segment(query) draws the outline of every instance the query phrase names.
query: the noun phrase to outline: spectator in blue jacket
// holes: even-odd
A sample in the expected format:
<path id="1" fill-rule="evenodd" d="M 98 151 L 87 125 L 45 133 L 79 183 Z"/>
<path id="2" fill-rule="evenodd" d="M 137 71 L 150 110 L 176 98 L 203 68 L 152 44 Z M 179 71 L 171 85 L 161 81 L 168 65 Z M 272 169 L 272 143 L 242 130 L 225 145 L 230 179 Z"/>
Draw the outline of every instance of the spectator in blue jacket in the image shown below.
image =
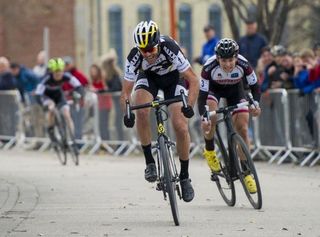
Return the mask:
<path id="1" fill-rule="evenodd" d="M 202 50 L 201 56 L 198 57 L 194 59 L 194 62 L 196 62 L 200 64 L 201 65 L 205 64 L 206 60 L 212 56 L 214 55 L 215 51 L 214 49 L 216 45 L 219 40 L 219 38 L 215 36 L 215 30 L 213 26 L 212 25 L 208 25 L 204 27 L 203 31 L 207 40 L 207 42 L 203 45 Z"/>
<path id="2" fill-rule="evenodd" d="M 26 102 L 27 97 L 28 98 L 28 102 L 33 103 L 35 102 L 33 98 L 32 93 L 35 89 L 40 80 L 39 78 L 32 70 L 25 67 L 16 63 L 11 63 L 11 71 L 14 77 L 16 78 L 18 86 L 22 99 L 23 102 Z"/>
<path id="3" fill-rule="evenodd" d="M 261 34 L 257 33 L 257 22 L 253 20 L 250 20 L 246 22 L 246 35 L 240 38 L 239 43 L 239 53 L 245 57 L 249 62 L 253 68 L 256 68 L 258 60 L 260 56 L 262 48 L 264 48 L 267 44 L 266 38 L 261 35 Z"/>
<path id="4" fill-rule="evenodd" d="M 17 84 L 16 80 L 11 73 L 10 69 L 10 65 L 8 59 L 4 57 L 0 57 L 0 90 L 12 90 L 17 88 Z"/>

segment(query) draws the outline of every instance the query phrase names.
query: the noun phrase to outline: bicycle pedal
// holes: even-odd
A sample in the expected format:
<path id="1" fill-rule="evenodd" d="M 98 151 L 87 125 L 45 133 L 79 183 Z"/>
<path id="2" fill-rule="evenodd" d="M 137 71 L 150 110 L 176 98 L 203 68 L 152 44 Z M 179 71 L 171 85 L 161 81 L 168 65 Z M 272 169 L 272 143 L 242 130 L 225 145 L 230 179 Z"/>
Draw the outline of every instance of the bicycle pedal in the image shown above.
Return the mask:
<path id="1" fill-rule="evenodd" d="M 156 190 L 158 191 L 162 191 L 163 189 L 162 185 L 163 186 L 161 183 L 157 183 L 156 186 Z"/>
<path id="2" fill-rule="evenodd" d="M 218 176 L 214 173 L 212 173 L 210 178 L 212 182 L 213 181 L 215 182 L 219 181 L 219 180 Z"/>

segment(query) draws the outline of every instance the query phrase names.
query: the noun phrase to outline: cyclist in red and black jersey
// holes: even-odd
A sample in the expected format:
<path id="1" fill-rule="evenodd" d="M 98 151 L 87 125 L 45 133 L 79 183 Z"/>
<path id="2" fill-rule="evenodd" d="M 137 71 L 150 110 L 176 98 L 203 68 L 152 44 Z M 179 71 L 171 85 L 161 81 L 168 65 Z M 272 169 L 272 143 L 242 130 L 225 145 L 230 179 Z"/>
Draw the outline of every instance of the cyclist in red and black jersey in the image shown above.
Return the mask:
<path id="1" fill-rule="evenodd" d="M 233 120 L 235 128 L 238 133 L 242 137 L 249 147 L 248 127 L 249 117 L 249 112 L 254 116 L 258 116 L 261 112 L 257 102 L 260 100 L 260 93 L 257 78 L 252 68 L 246 59 L 242 56 L 238 54 L 239 50 L 239 46 L 234 40 L 225 38 L 219 41 L 215 48 L 215 55 L 208 59 L 201 72 L 200 91 L 198 101 L 198 107 L 200 115 L 205 114 L 205 108 L 206 102 L 209 106 L 210 110 L 216 110 L 218 107 L 218 103 L 221 97 L 226 98 L 228 106 L 235 105 L 246 99 L 245 96 L 244 83 L 247 83 L 250 87 L 256 106 L 253 107 L 235 110 L 233 114 Z M 204 132 L 205 146 L 204 152 L 203 154 L 206 159 L 211 170 L 215 172 L 220 172 L 220 166 L 219 161 L 216 155 L 214 144 L 214 136 L 216 121 L 216 117 L 213 117 L 210 122 L 202 121 L 202 128 Z M 247 186 L 251 193 L 256 189 L 255 181 L 250 174 L 245 179 Z"/>
<path id="2" fill-rule="evenodd" d="M 190 202 L 194 198 L 194 193 L 188 173 L 190 138 L 188 128 L 188 119 L 194 115 L 193 109 L 199 90 L 199 82 L 188 61 L 183 54 L 179 46 L 174 40 L 167 36 L 161 36 L 157 24 L 152 21 L 145 21 L 138 24 L 134 31 L 134 36 L 135 46 L 130 52 L 127 58 L 125 69 L 125 73 L 121 100 L 124 109 L 125 107 L 125 101 L 129 99 L 134 86 L 135 86 L 135 104 L 141 104 L 151 102 L 156 98 L 159 90 L 163 90 L 165 99 L 169 99 L 180 95 L 180 91 L 183 90 L 187 93 L 185 86 L 185 80 L 189 81 L 188 108 L 181 108 L 183 103 L 175 103 L 168 106 L 172 124 L 176 134 L 177 149 L 181 165 L 180 180 L 183 201 Z M 150 113 L 150 108 L 137 111 L 137 128 L 146 162 L 145 179 L 150 182 L 155 182 L 157 177 L 155 162 L 151 150 L 151 132 L 149 115 Z M 135 115 L 131 114 L 129 119 L 126 115 L 124 118 L 124 124 L 128 127 L 134 127 Z M 179 78 L 181 73 L 184 79 Z"/>
<path id="3" fill-rule="evenodd" d="M 48 65 L 49 73 L 44 77 L 42 81 L 37 87 L 35 92 L 38 103 L 44 107 L 48 112 L 48 135 L 52 142 L 56 142 L 56 138 L 54 134 L 54 115 L 53 111 L 55 107 L 61 110 L 66 121 L 70 127 L 73 133 L 74 131 L 74 124 L 70 114 L 70 109 L 65 97 L 64 93 L 62 89 L 62 85 L 67 82 L 74 88 L 72 95 L 75 98 L 80 99 L 84 94 L 84 90 L 79 81 L 73 76 L 69 73 L 64 73 L 65 62 L 60 58 L 53 58 L 48 61 Z"/>

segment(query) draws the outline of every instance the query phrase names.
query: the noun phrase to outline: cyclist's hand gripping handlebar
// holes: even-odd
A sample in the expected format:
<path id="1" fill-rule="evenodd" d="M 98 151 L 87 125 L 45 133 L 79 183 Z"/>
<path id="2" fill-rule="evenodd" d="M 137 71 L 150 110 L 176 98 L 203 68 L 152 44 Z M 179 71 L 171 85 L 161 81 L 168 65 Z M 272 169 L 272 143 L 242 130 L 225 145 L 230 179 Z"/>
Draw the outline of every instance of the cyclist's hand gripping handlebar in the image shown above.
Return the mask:
<path id="1" fill-rule="evenodd" d="M 135 114 L 131 112 L 129 100 L 126 100 L 126 113 L 123 119 L 124 125 L 129 128 L 132 128 L 134 126 L 135 122 Z"/>
<path id="2" fill-rule="evenodd" d="M 181 94 L 183 105 L 181 109 L 181 111 L 184 115 L 186 118 L 190 118 L 194 116 L 194 112 L 192 106 L 187 104 L 187 98 L 184 92 L 184 90 L 181 90 L 180 92 Z"/>

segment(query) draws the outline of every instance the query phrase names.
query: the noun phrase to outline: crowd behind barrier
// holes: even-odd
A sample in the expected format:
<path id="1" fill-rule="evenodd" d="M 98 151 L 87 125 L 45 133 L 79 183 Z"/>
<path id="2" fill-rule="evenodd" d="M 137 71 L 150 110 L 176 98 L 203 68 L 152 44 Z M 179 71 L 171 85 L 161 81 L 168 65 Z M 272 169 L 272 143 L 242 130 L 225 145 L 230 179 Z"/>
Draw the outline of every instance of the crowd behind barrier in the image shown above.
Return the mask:
<path id="1" fill-rule="evenodd" d="M 271 163 L 275 161 L 280 164 L 286 161 L 298 163 L 302 166 L 306 165 L 314 166 L 320 158 L 319 130 L 320 126 L 320 93 L 314 93 L 303 96 L 297 90 L 271 89 L 262 95 L 261 102 L 262 113 L 260 117 L 253 119 L 252 126 L 253 134 L 252 141 L 253 145 L 252 152 L 253 157 L 265 159 Z M 79 152 L 93 154 L 102 150 L 117 156 L 139 153 L 140 147 L 135 129 L 126 129 L 122 123 L 122 113 L 120 109 L 120 92 L 111 92 L 97 93 L 87 90 L 82 110 L 77 110 L 71 106 L 72 113 L 75 118 L 75 128 L 82 127 L 80 136 L 78 136 L 77 142 L 81 148 Z M 42 109 L 36 104 L 22 104 L 17 90 L 0 91 L 0 138 L 2 142 L 2 149 L 9 149 L 15 147 L 22 147 L 26 149 L 36 149 L 42 151 L 50 148 L 50 142 L 45 131 L 45 115 Z M 189 123 L 192 143 L 190 157 L 201 155 L 204 144 L 200 128 L 200 119 L 197 115 Z M 104 99 L 109 98 L 111 103 L 106 112 L 104 107 L 99 106 L 99 102 Z M 167 125 L 168 134 L 175 140 L 170 122 Z M 152 130 L 156 132 L 154 119 L 153 121 Z"/>

